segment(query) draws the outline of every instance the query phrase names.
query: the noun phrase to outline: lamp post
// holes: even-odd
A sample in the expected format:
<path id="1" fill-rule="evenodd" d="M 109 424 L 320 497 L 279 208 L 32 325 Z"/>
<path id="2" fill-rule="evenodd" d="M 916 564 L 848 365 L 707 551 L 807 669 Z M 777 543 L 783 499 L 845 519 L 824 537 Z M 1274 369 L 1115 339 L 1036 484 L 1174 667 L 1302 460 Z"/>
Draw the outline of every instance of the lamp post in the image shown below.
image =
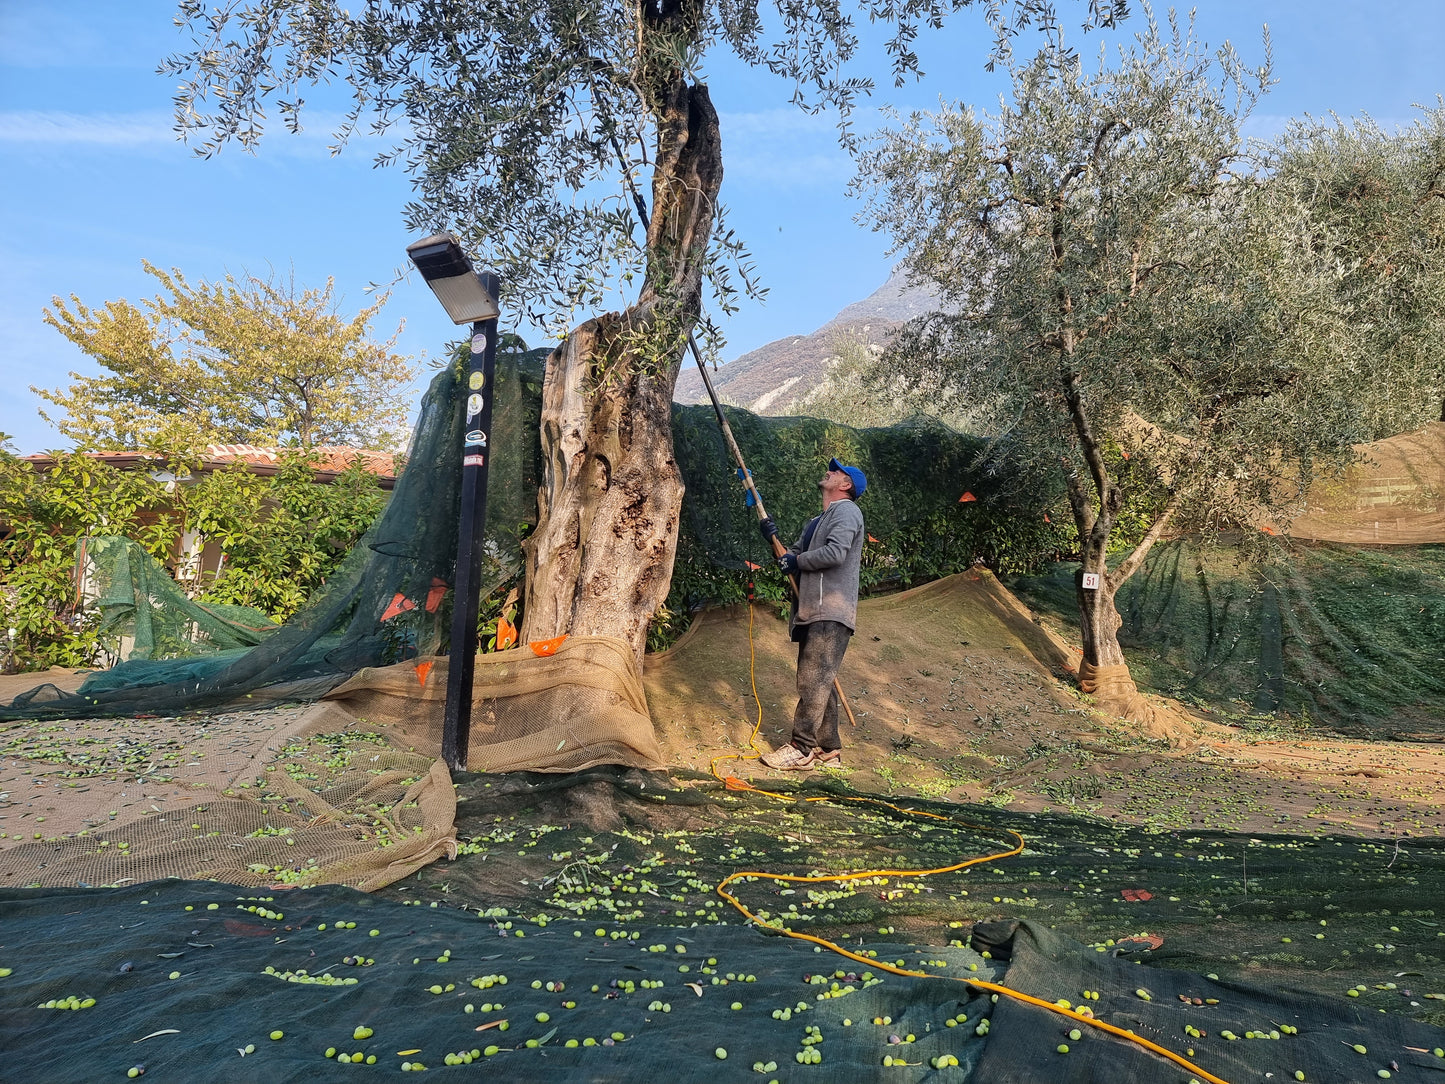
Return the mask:
<path id="1" fill-rule="evenodd" d="M 406 252 L 455 324 L 471 324 L 472 338 L 466 389 L 464 434 L 460 450 L 462 486 L 447 691 L 442 738 L 442 758 L 453 771 L 466 770 L 474 669 L 478 642 L 477 629 L 483 534 L 487 493 L 487 471 L 494 390 L 494 368 L 498 331 L 500 281 L 495 274 L 475 271 L 459 243 L 450 233 L 440 233 L 408 246 Z"/>

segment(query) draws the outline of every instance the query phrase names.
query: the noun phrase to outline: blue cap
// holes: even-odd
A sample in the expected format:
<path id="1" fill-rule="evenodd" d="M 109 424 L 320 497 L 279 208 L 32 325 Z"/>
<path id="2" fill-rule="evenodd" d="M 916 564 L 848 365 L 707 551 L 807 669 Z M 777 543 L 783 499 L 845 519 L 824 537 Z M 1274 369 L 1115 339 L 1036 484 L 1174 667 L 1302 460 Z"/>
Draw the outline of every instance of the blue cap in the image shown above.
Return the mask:
<path id="1" fill-rule="evenodd" d="M 849 476 L 852 483 L 854 498 L 861 497 L 866 489 L 867 481 L 863 471 L 855 467 L 843 465 L 835 458 L 831 458 L 827 467 L 831 471 L 841 471 Z"/>

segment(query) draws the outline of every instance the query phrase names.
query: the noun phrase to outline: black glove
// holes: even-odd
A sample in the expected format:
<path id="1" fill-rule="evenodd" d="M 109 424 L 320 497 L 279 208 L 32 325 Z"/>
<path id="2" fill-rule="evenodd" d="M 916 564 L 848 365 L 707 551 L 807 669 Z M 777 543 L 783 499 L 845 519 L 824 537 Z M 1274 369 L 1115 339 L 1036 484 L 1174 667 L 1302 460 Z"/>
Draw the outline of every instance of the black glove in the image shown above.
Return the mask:
<path id="1" fill-rule="evenodd" d="M 797 556 L 791 552 L 786 552 L 777 559 L 778 567 L 783 574 L 788 575 L 797 575 L 799 571 Z"/>
<path id="2" fill-rule="evenodd" d="M 772 517 L 768 516 L 762 518 L 759 522 L 759 529 L 764 539 L 769 542 L 778 537 L 778 529 Z"/>

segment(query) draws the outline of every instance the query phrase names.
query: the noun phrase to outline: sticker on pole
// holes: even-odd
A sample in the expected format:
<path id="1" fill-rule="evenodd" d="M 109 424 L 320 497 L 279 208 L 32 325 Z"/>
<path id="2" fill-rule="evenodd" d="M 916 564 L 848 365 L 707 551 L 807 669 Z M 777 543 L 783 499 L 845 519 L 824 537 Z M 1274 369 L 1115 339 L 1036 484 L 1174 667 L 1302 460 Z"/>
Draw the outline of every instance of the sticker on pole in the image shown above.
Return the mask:
<path id="1" fill-rule="evenodd" d="M 485 466 L 485 455 L 470 454 L 463 456 L 463 467 L 480 467 Z"/>
<path id="2" fill-rule="evenodd" d="M 485 432 L 480 430 L 471 430 L 466 433 L 465 438 L 465 444 L 468 446 L 487 447 L 487 440 Z"/>
<path id="3" fill-rule="evenodd" d="M 466 407 L 467 411 L 466 416 L 468 421 L 482 412 L 483 406 L 483 396 L 477 393 L 473 393 L 468 396 Z"/>
<path id="4" fill-rule="evenodd" d="M 480 371 L 474 371 L 469 374 L 469 389 L 473 391 L 478 391 L 483 388 L 485 380 L 485 374 Z"/>
<path id="5" fill-rule="evenodd" d="M 1084 590 L 1099 590 L 1100 580 L 1099 574 L 1093 573 L 1084 573 L 1082 576 L 1082 581 L 1081 585 Z"/>

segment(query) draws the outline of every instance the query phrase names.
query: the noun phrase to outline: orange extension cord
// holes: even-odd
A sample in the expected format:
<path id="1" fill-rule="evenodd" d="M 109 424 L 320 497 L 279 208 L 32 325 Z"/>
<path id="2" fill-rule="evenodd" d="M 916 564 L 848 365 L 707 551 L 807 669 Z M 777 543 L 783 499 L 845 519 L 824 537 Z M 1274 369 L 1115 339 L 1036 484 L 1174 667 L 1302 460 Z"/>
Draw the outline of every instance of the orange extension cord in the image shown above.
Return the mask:
<path id="1" fill-rule="evenodd" d="M 926 876 L 954 872 L 975 865 L 1022 854 L 1026 841 L 1017 831 L 1005 829 L 1017 841 L 1013 848 L 934 869 L 872 870 L 833 875 L 788 875 L 755 870 L 737 870 L 718 883 L 717 893 L 755 925 L 797 940 L 804 940 L 874 969 L 905 977 L 942 978 L 1052 1011 L 1075 1023 L 1098 1029 L 1140 1046 L 1179 1065 L 1208 1084 L 1229 1084 L 1178 1054 L 1122 1028 L 1007 987 L 982 980 L 940 975 L 897 967 L 851 951 L 831 941 L 762 920 L 727 890 L 732 883 L 751 877 L 789 883 L 841 883 L 875 877 Z M 709 770 L 729 790 L 748 791 L 788 802 L 797 801 L 795 796 L 765 790 L 735 776 L 720 774 L 718 765 L 725 760 L 749 761 L 761 759 L 757 741 L 763 714 L 756 686 L 756 657 L 753 630 L 753 611 L 749 604 L 750 681 L 758 715 L 747 743 L 753 752 L 721 754 L 710 761 Z M 810 802 L 847 801 L 879 805 L 904 814 L 931 818 L 971 828 L 983 827 L 950 821 L 948 817 L 922 810 L 908 809 L 880 799 L 821 796 L 803 799 Z"/>

